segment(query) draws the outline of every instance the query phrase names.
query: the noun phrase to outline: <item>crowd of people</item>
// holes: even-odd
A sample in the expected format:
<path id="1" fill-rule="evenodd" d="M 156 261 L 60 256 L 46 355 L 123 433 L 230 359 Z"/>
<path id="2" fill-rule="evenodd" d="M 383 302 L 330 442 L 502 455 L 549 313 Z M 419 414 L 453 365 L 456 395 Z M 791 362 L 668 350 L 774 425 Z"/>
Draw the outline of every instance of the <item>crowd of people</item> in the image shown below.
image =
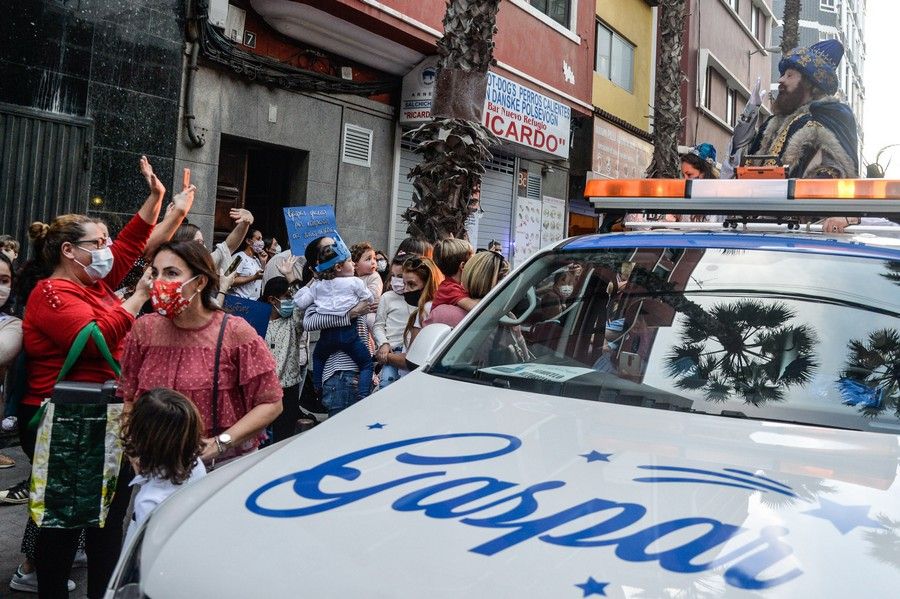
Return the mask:
<path id="1" fill-rule="evenodd" d="M 192 185 L 176 194 L 160 220 L 166 190 L 144 157 L 138 167 L 150 190 L 138 213 L 113 237 L 104 221 L 73 213 L 31 225 L 29 260 L 20 262 L 23 244 L 10 235 L 0 236 L 0 375 L 4 384 L 4 430 L 18 432 L 23 451 L 32 464 L 32 477 L 0 492 L 0 503 L 32 503 L 21 546 L 24 558 L 9 584 L 12 589 L 63 598 L 75 587 L 69 576 L 74 562 L 87 563 L 87 597 L 101 597 L 123 546 L 123 526 L 134 486 L 136 490 L 128 534 L 169 494 L 224 463 L 296 434 L 300 418 L 311 415 L 301 406 L 305 398 L 331 416 L 407 374 L 406 351 L 420 328 L 434 321 L 455 326 L 510 269 L 497 249 L 476 251 L 466 240 L 450 239 L 432 245 L 412 238 L 404 240 L 392 258 L 365 241 L 347 248 L 338 236 L 314 239 L 299 257 L 253 226 L 253 215 L 243 209 L 231 210 L 234 229 L 210 250 L 205 246 L 202 231 L 187 220 L 196 190 Z M 100 517 L 59 526 L 49 501 L 54 473 L 46 471 L 47 460 L 62 460 L 45 432 L 53 427 L 54 439 L 65 436 L 47 406 L 67 381 L 101 386 L 115 380 L 115 393 L 103 401 L 121 404 L 119 454 L 107 447 L 100 452 L 100 460 L 117 464 L 118 471 L 103 474 L 110 485 Z M 228 294 L 271 307 L 264 339 L 248 321 L 223 309 Z M 14 466 L 13 459 L 0 453 L 0 469 Z"/>

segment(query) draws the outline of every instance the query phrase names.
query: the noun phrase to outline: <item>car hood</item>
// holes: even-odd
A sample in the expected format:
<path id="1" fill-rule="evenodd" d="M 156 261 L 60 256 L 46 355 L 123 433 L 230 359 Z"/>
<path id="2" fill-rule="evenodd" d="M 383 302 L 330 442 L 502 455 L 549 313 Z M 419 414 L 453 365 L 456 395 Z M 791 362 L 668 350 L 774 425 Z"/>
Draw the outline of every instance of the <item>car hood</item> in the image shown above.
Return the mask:
<path id="1" fill-rule="evenodd" d="M 144 593 L 150 598 L 263 596 L 474 597 L 658 597 L 681 596 L 787 597 L 893 595 L 900 584 L 900 498 L 898 436 L 726 418 L 531 394 L 446 379 L 418 371 L 302 435 L 227 466 L 174 495 L 149 520 L 140 557 Z"/>

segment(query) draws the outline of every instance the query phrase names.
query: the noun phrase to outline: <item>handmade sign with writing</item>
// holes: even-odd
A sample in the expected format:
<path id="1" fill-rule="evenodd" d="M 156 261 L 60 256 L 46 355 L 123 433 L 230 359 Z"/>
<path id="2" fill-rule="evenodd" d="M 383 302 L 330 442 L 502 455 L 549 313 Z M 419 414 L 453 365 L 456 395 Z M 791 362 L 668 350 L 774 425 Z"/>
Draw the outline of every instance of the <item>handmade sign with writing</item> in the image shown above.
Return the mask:
<path id="1" fill-rule="evenodd" d="M 265 338 L 272 311 L 272 306 L 268 303 L 239 297 L 232 295 L 226 295 L 223 304 L 223 309 L 230 314 L 243 318 L 258 332 L 261 337 Z"/>

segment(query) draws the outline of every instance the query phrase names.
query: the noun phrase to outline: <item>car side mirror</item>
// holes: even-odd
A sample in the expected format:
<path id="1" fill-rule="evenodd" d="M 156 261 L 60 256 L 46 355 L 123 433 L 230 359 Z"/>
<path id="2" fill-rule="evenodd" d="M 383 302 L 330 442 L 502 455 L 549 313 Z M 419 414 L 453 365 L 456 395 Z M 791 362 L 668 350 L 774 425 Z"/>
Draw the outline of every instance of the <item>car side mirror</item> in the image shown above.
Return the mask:
<path id="1" fill-rule="evenodd" d="M 417 334 L 415 339 L 406 354 L 406 360 L 410 370 L 412 370 L 426 363 L 436 352 L 436 351 L 452 330 L 450 326 L 439 323 L 435 323 L 424 327 Z"/>

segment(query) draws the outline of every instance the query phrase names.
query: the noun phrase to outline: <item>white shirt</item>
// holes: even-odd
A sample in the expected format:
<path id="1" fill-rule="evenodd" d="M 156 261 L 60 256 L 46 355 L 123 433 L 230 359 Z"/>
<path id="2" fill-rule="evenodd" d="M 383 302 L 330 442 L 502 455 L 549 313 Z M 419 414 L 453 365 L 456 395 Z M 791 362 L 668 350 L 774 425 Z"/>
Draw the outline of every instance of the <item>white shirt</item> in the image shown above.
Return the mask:
<path id="1" fill-rule="evenodd" d="M 217 272 L 221 272 L 227 269 L 230 263 L 232 254 L 230 249 L 225 242 L 221 242 L 216 245 L 211 254 L 212 259 L 216 268 Z"/>
<path id="2" fill-rule="evenodd" d="M 244 252 L 239 252 L 236 256 L 241 257 L 241 262 L 236 271 L 237 276 L 242 277 L 251 276 L 262 270 L 262 266 L 258 259 L 254 256 L 249 256 Z M 260 278 L 253 281 L 240 285 L 233 286 L 230 293 L 236 296 L 249 299 L 258 300 L 261 294 L 262 284 Z"/>
<path id="3" fill-rule="evenodd" d="M 177 485 L 168 480 L 153 476 L 146 476 L 138 474 L 134 477 L 129 486 L 139 485 L 139 489 L 135 497 L 133 515 L 128 527 L 123 547 L 127 547 L 133 536 L 154 509 L 161 503 L 179 489 L 201 478 L 207 474 L 204 464 L 198 459 L 189 477 L 184 483 Z"/>
<path id="4" fill-rule="evenodd" d="M 398 294 L 391 290 L 384 293 L 379 304 L 372 333 L 378 348 L 386 342 L 390 345 L 391 349 L 402 346 L 404 342 L 403 335 L 407 325 L 409 317 L 416 308 L 406 303 L 403 296 Z"/>
<path id="5" fill-rule="evenodd" d="M 350 275 L 350 277 L 338 277 L 328 280 L 317 280 L 311 285 L 302 288 L 292 297 L 296 307 L 301 310 L 306 310 L 310 305 L 315 304 L 317 313 L 342 316 L 362 300 L 370 302 L 375 301 L 372 293 L 366 286 L 362 279 Z"/>

